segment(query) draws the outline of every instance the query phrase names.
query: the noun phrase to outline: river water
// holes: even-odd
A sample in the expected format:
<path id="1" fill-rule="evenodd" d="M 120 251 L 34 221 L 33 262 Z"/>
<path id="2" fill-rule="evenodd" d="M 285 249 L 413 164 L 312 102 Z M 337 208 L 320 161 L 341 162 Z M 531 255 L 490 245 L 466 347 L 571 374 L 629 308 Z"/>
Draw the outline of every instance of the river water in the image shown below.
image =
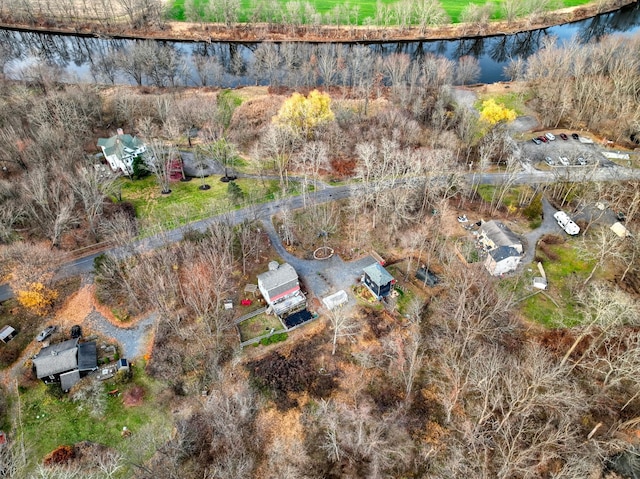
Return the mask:
<path id="1" fill-rule="evenodd" d="M 560 42 L 576 39 L 580 42 L 596 41 L 606 35 L 632 35 L 640 31 L 640 6 L 637 2 L 620 10 L 577 22 L 517 34 L 468 39 L 407 42 L 382 42 L 363 44 L 375 52 L 384 55 L 392 53 L 407 53 L 413 60 L 429 54 L 443 56 L 454 61 L 467 54 L 477 58 L 481 67 L 480 82 L 489 83 L 506 80 L 503 70 L 510 60 L 517 57 L 526 58 L 539 49 L 545 37 L 557 37 Z M 134 78 L 119 71 L 111 80 L 92 74 L 96 69 L 92 67 L 109 57 L 109 53 L 116 51 L 127 52 L 138 40 L 108 39 L 28 32 L 22 32 L 0 29 L 0 41 L 9 58 L 4 67 L 5 74 L 12 78 L 20 78 L 32 66 L 46 63 L 64 71 L 66 80 L 72 82 L 92 82 L 124 84 L 135 84 Z M 198 75 L 193 63 L 200 58 L 215 58 L 214 64 L 209 64 L 206 83 L 212 86 L 231 87 L 255 84 L 265 84 L 282 79 L 282 75 L 275 75 L 271 72 L 268 79 L 264 71 L 254 68 L 255 52 L 259 44 L 253 43 L 211 42 L 163 42 L 156 42 L 171 50 L 182 62 L 172 84 L 193 86 L 202 84 L 202 76 Z M 347 56 L 353 50 L 354 44 L 345 44 L 341 47 Z M 299 53 L 302 48 L 317 49 L 318 45 L 302 44 L 295 47 Z M 152 79 L 148 77 L 141 80 L 143 84 L 153 84 Z M 305 84 L 315 82 L 311 73 Z"/>

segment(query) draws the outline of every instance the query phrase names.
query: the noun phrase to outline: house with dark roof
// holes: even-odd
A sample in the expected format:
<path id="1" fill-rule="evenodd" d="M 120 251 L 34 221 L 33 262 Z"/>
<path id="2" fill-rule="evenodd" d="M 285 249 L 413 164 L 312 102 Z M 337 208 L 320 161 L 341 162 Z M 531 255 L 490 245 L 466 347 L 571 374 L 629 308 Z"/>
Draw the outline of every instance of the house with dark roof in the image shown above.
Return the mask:
<path id="1" fill-rule="evenodd" d="M 396 281 L 390 273 L 377 262 L 376 262 L 363 269 L 362 281 L 364 284 L 377 299 L 380 300 L 384 297 L 390 294 Z"/>
<path id="2" fill-rule="evenodd" d="M 128 134 L 124 134 L 122 129 L 118 129 L 117 134 L 109 138 L 99 138 L 97 144 L 102 151 L 105 158 L 114 172 L 119 170 L 128 176 L 133 175 L 133 162 L 135 158 L 142 155 L 146 150 L 146 146 L 141 140 L 134 136 Z"/>
<path id="3" fill-rule="evenodd" d="M 505 246 L 513 248 L 522 254 L 523 250 L 522 240 L 506 226 L 501 222 L 492 220 L 487 222 L 482 222 L 479 229 L 478 236 L 478 240 L 485 250 L 489 251 L 502 246 Z"/>
<path id="4" fill-rule="evenodd" d="M 500 246 L 488 252 L 484 265 L 491 275 L 498 276 L 516 270 L 521 258 L 521 254 L 514 248 L 510 246 Z"/>
<path id="5" fill-rule="evenodd" d="M 290 264 L 286 263 L 280 265 L 275 261 L 271 261 L 268 266 L 269 270 L 257 276 L 257 280 L 258 288 L 274 313 L 280 317 L 300 310 L 306 307 L 306 298 L 300 288 L 299 279 L 295 270 Z"/>
<path id="6" fill-rule="evenodd" d="M 97 349 L 95 341 L 79 343 L 79 337 L 42 348 L 33 361 L 33 365 L 37 378 L 42 380 L 47 384 L 59 382 L 65 393 L 84 376 L 90 372 L 97 369 Z"/>

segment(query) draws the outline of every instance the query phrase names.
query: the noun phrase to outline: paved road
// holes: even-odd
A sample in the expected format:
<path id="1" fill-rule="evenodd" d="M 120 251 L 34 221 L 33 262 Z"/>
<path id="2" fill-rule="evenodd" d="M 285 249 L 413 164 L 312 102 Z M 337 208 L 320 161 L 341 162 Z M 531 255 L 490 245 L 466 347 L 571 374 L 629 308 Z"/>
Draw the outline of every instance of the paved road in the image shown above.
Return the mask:
<path id="1" fill-rule="evenodd" d="M 233 224 L 237 224 L 247 219 L 268 220 L 285 205 L 291 209 L 302 208 L 305 204 L 318 204 L 346 198 L 361 191 L 364 186 L 356 184 L 331 187 L 324 186 L 321 190 L 310 193 L 304 197 L 300 195 L 232 211 L 203 220 L 141 240 L 136 241 L 127 247 L 113 248 L 105 251 L 113 254 L 118 257 L 127 257 L 132 251 L 143 252 L 182 240 L 185 232 L 191 230 L 205 231 L 213 223 L 225 218 Z M 552 183 L 556 181 L 619 181 L 633 179 L 640 179 L 640 171 L 621 167 L 597 168 L 569 167 L 559 168 L 552 171 L 540 171 L 529 168 L 515 174 L 495 173 L 470 173 L 463 176 L 468 183 L 489 184 L 499 184 L 509 180 L 514 184 L 535 184 Z M 92 271 L 94 258 L 101 253 L 94 253 L 71 261 L 61 266 L 57 274 L 58 279 Z M 13 297 L 12 291 L 5 283 L 0 288 L 0 302 Z M 391 187 L 411 181 L 407 179 L 389 183 L 385 187 Z"/>

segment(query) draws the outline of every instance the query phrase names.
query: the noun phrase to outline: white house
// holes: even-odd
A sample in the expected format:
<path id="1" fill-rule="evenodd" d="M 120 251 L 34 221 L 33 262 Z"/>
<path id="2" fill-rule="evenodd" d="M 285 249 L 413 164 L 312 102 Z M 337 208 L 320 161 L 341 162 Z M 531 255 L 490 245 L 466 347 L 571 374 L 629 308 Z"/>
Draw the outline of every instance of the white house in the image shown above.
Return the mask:
<path id="1" fill-rule="evenodd" d="M 500 246 L 490 251 L 489 251 L 484 264 L 489 273 L 494 276 L 498 276 L 516 270 L 521 258 L 521 254 L 516 249 L 509 246 Z"/>
<path id="2" fill-rule="evenodd" d="M 128 134 L 124 134 L 122 129 L 118 129 L 117 134 L 109 138 L 99 138 L 97 145 L 102 151 L 105 158 L 113 171 L 122 171 L 125 175 L 129 176 L 133 174 L 133 162 L 136 157 L 142 155 L 146 150 L 146 146 L 141 140 L 134 136 Z"/>
<path id="3" fill-rule="evenodd" d="M 300 288 L 298 276 L 294 268 L 287 263 L 279 265 L 275 260 L 269 264 L 269 271 L 257 275 L 257 280 L 258 288 L 269 305 L 275 314 L 279 316 L 299 310 L 306 306 L 306 299 Z"/>

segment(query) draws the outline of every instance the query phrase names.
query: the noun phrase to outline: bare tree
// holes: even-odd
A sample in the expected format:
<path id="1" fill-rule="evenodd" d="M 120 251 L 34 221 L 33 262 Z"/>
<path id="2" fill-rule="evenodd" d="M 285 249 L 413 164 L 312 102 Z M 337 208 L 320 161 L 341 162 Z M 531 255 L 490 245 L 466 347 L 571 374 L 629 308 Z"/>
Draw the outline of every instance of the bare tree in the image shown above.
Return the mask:
<path id="1" fill-rule="evenodd" d="M 173 171 L 173 167 L 177 154 L 175 147 L 157 139 L 153 139 L 146 143 L 147 148 L 143 155 L 144 167 L 155 176 L 162 194 L 169 194 L 171 191 L 170 186 L 170 182 Z"/>
<path id="2" fill-rule="evenodd" d="M 98 225 L 103 213 L 105 200 L 107 196 L 113 192 L 114 185 L 116 177 L 105 169 L 97 168 L 92 165 L 88 165 L 77 168 L 75 181 L 71 183 L 72 188 L 77 194 L 83 205 L 89 231 L 95 241 L 99 240 L 99 235 Z"/>
<path id="3" fill-rule="evenodd" d="M 341 338 L 345 338 L 354 341 L 354 337 L 359 333 L 359 327 L 354 318 L 344 310 L 340 308 L 335 308 L 329 312 L 329 318 L 332 331 L 333 329 L 332 350 L 332 355 L 335 355 L 338 340 Z"/>

